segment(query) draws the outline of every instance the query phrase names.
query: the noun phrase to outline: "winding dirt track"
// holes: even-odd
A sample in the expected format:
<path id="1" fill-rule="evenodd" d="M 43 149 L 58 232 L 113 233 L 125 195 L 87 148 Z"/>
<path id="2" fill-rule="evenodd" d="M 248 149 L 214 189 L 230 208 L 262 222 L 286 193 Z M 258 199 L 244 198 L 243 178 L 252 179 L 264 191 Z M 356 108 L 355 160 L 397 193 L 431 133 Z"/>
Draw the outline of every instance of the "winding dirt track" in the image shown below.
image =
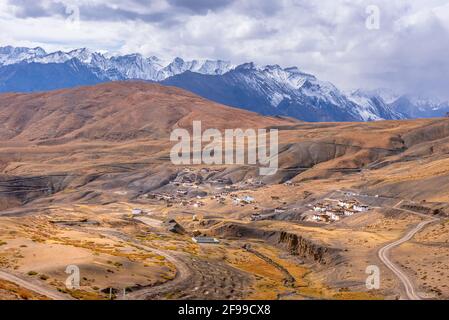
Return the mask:
<path id="1" fill-rule="evenodd" d="M 73 298 L 67 295 L 61 293 L 55 290 L 43 287 L 25 280 L 18 277 L 12 274 L 0 270 L 0 279 L 2 279 L 14 283 L 19 286 L 52 299 L 55 300 L 74 300 Z"/>
<path id="2" fill-rule="evenodd" d="M 410 300 L 421 300 L 421 298 L 416 291 L 414 286 L 412 282 L 408 277 L 396 264 L 391 261 L 389 257 L 389 253 L 391 249 L 400 245 L 408 241 L 413 238 L 415 234 L 422 230 L 425 226 L 429 224 L 439 220 L 438 218 L 431 218 L 430 220 L 422 221 L 411 230 L 407 233 L 401 238 L 381 248 L 378 252 L 378 256 L 383 263 L 397 276 L 402 283 L 404 287 L 406 298 Z M 429 218 L 428 216 L 405 209 L 398 209 L 399 205 L 404 201 L 400 201 L 399 203 L 394 206 L 394 208 L 427 218 Z"/>
<path id="3" fill-rule="evenodd" d="M 177 288 L 183 283 L 187 281 L 191 275 L 190 269 L 181 256 L 172 254 L 164 250 L 164 251 L 140 245 L 141 248 L 147 251 L 152 252 L 161 256 L 165 257 L 166 260 L 172 263 L 176 266 L 176 275 L 174 279 L 163 284 L 156 286 L 147 288 L 143 288 L 133 292 L 127 294 L 125 299 L 130 300 L 144 300 L 152 296 L 174 291 Z"/>
<path id="4" fill-rule="evenodd" d="M 420 223 L 406 234 L 404 237 L 398 240 L 383 247 L 378 251 L 378 255 L 380 259 L 399 279 L 402 283 L 404 287 L 406 295 L 409 300 L 421 300 L 420 296 L 416 292 L 413 284 L 404 272 L 396 265 L 389 259 L 389 251 L 393 248 L 398 246 L 405 242 L 409 241 L 415 234 L 421 230 L 428 224 L 434 222 L 434 220 L 428 220 Z"/>
<path id="5" fill-rule="evenodd" d="M 198 257 L 193 257 L 186 254 L 169 251 L 146 246 L 128 236 L 116 231 L 109 231 L 101 233 L 105 236 L 116 238 L 134 243 L 134 245 L 140 249 L 160 255 L 176 266 L 177 271 L 174 279 L 157 286 L 139 288 L 129 293 L 124 297 L 119 295 L 118 300 L 137 300 L 166 299 L 168 294 L 173 299 L 241 299 L 248 291 L 248 285 L 250 281 L 248 275 L 238 270 L 219 261 L 207 261 Z"/>

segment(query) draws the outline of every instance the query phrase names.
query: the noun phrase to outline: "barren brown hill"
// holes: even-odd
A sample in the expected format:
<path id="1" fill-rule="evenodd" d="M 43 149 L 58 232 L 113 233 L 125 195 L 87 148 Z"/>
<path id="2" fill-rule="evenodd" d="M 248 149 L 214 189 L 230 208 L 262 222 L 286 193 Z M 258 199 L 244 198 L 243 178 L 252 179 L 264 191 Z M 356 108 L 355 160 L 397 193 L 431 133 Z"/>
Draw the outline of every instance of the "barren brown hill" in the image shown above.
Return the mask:
<path id="1" fill-rule="evenodd" d="M 10 140 L 17 142 L 53 140 L 55 142 L 65 142 L 77 139 L 121 141 L 143 138 L 166 138 L 175 127 L 190 127 L 193 120 L 201 120 L 204 128 L 253 128 L 292 123 L 294 121 L 265 117 L 242 110 L 221 105 L 207 100 L 181 89 L 142 82 L 113 82 L 94 86 L 32 94 L 0 94 L 0 137 L 1 141 Z"/>
<path id="2" fill-rule="evenodd" d="M 257 114 L 216 104 L 180 89 L 141 82 L 116 82 L 101 85 L 34 94 L 0 94 L 0 184 L 1 202 L 5 208 L 19 206 L 37 199 L 56 196 L 65 201 L 109 202 L 117 200 L 116 192 L 127 189 L 126 200 L 167 186 L 185 167 L 172 165 L 167 158 L 170 146 L 169 137 L 172 129 L 178 127 L 189 128 L 194 120 L 201 120 L 204 128 L 240 128 L 277 127 L 279 131 L 279 170 L 275 176 L 257 177 L 258 169 L 254 166 L 215 166 L 217 172 L 209 176 L 209 180 L 224 179 L 235 183 L 255 177 L 268 184 L 281 183 L 290 179 L 299 183 L 313 184 L 317 181 L 349 181 L 350 185 L 374 194 L 440 201 L 449 200 L 449 161 L 449 119 L 437 119 L 359 123 L 303 123 L 280 118 L 264 117 Z"/>
<path id="3" fill-rule="evenodd" d="M 449 201 L 449 118 L 359 123 L 307 123 L 281 118 L 272 118 L 216 104 L 179 89 L 140 82 L 117 82 L 88 87 L 34 94 L 0 94 L 0 268 L 5 281 L 14 281 L 14 274 L 41 286 L 37 292 L 63 293 L 66 266 L 74 263 L 82 265 L 82 290 L 70 293 L 76 298 L 103 298 L 113 288 L 117 293 L 131 287 L 128 298 L 149 299 L 248 298 L 252 299 L 307 298 L 355 299 L 384 297 L 397 299 L 402 291 L 399 280 L 379 259 L 379 251 L 421 225 L 423 219 L 433 219 L 410 240 L 390 252 L 390 259 L 407 274 L 419 292 L 449 297 L 446 281 L 449 274 L 439 263 L 447 261 Z M 170 132 L 177 127 L 189 128 L 194 120 L 201 120 L 204 128 L 245 128 L 274 127 L 279 129 L 279 169 L 274 176 L 259 176 L 257 165 L 175 165 L 170 160 Z M 366 265 L 382 266 L 383 287 L 379 290 L 366 292 Z M 326 204 L 336 209 L 340 218 L 315 221 L 314 206 Z M 339 201 L 347 199 L 365 204 L 370 210 L 364 212 L 342 212 Z M 191 235 L 217 236 L 221 244 L 202 246 L 192 242 Z M 16 290 L 17 283 L 7 283 L 7 298 Z M 0 299 L 6 294 L 0 283 Z"/>

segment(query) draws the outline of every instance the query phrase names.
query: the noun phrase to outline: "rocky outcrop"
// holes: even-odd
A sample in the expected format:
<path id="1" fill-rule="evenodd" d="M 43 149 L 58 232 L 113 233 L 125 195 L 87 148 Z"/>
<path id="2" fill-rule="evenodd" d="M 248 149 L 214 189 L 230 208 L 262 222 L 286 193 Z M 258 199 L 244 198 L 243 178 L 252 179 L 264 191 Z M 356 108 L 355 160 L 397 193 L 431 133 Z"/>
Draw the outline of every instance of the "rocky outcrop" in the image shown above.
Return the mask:
<path id="1" fill-rule="evenodd" d="M 288 251 L 292 255 L 298 256 L 306 260 L 319 263 L 320 264 L 330 264 L 335 262 L 341 258 L 339 254 L 340 249 L 326 246 L 326 245 L 317 243 L 298 234 L 291 232 L 267 230 L 236 223 L 225 223 L 213 229 L 213 234 L 223 237 L 233 238 L 231 237 L 250 239 L 261 239 L 266 241 L 270 244 Z"/>
<path id="2" fill-rule="evenodd" d="M 419 128 L 408 133 L 403 135 L 402 138 L 406 147 L 409 148 L 415 145 L 425 142 L 433 141 L 449 137 L 449 121 L 446 119 L 441 120 L 439 119 L 434 121 L 432 124 Z"/>
<path id="3" fill-rule="evenodd" d="M 317 244 L 312 241 L 301 236 L 293 233 L 283 232 L 283 231 L 279 233 L 278 245 L 286 248 L 290 254 L 295 255 L 308 259 L 312 259 L 317 262 L 321 264 L 328 264 L 332 262 L 337 258 L 339 249 L 332 248 L 322 245 Z"/>
<path id="4" fill-rule="evenodd" d="M 69 183 L 75 178 L 68 174 L 56 175 L 38 176 L 10 176 L 4 175 L 0 176 L 0 208 L 5 209 L 25 204 L 38 198 L 49 196 L 54 194 L 66 188 Z"/>
<path id="5" fill-rule="evenodd" d="M 185 233 L 185 229 L 175 220 L 173 219 L 169 219 L 164 222 L 164 226 L 166 227 L 167 231 L 179 234 L 183 234 Z"/>
<path id="6" fill-rule="evenodd" d="M 250 244 L 246 244 L 242 247 L 249 252 L 255 255 L 259 258 L 270 264 L 280 271 L 284 276 L 284 285 L 287 286 L 294 286 L 296 280 L 295 279 L 289 272 L 286 268 L 281 265 L 273 260 L 269 257 L 263 254 L 252 248 Z"/>

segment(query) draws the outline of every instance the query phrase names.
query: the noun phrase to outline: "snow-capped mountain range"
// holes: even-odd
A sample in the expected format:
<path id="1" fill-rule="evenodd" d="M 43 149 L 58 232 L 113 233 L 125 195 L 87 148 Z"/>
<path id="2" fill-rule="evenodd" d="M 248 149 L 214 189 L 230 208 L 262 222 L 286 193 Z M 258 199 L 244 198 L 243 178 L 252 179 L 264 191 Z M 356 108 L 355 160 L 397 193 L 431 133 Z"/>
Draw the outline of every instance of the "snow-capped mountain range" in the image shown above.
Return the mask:
<path id="1" fill-rule="evenodd" d="M 111 81 L 137 79 L 158 82 L 183 88 L 214 101 L 232 106 L 246 109 L 264 114 L 289 116 L 308 121 L 372 121 L 386 119 L 400 119 L 416 117 L 443 116 L 449 109 L 449 103 L 397 94 L 388 90 L 358 90 L 348 93 L 344 93 L 331 83 L 319 80 L 313 75 L 302 72 L 297 67 L 283 68 L 278 65 L 259 66 L 253 63 L 247 63 L 237 66 L 228 61 L 216 60 L 196 60 L 186 61 L 181 58 L 166 61 L 154 56 L 145 57 L 140 54 L 134 54 L 110 56 L 83 48 L 67 52 L 59 51 L 48 53 L 43 48 L 8 47 L 0 47 L 0 92 L 25 92 L 42 91 Z"/>
<path id="2" fill-rule="evenodd" d="M 0 65 L 7 65 L 16 64 L 20 62 L 29 63 L 39 63 L 43 64 L 56 63 L 65 63 L 70 60 L 75 59 L 84 64 L 97 70 L 99 76 L 109 80 L 140 79 L 145 80 L 160 81 L 174 75 L 189 71 L 205 74 L 211 74 L 220 75 L 228 71 L 233 68 L 230 62 L 218 60 L 199 60 L 185 61 L 180 58 L 176 58 L 172 61 L 168 63 L 154 56 L 146 58 L 139 54 L 133 54 L 118 56 L 107 57 L 99 52 L 93 52 L 85 48 L 77 49 L 67 52 L 58 51 L 47 54 L 43 48 L 17 48 L 9 46 L 0 48 Z"/>

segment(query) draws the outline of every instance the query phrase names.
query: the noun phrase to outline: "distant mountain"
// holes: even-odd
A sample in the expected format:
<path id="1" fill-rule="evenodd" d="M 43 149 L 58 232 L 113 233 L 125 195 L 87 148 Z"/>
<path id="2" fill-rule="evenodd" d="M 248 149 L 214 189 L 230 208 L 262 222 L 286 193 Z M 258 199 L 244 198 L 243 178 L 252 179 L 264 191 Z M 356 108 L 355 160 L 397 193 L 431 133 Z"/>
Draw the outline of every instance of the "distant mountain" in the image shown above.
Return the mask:
<path id="1" fill-rule="evenodd" d="M 230 70 L 233 66 L 228 62 L 220 60 L 199 60 L 185 61 L 178 57 L 170 62 L 165 62 L 154 56 L 146 58 L 139 54 L 132 54 L 121 56 L 117 56 L 107 57 L 100 53 L 91 51 L 85 48 L 77 49 L 67 52 L 58 51 L 48 54 L 40 48 L 31 49 L 23 48 L 4 47 L 0 49 L 0 65 L 7 65 L 20 62 L 48 64 L 51 63 L 64 63 L 70 60 L 75 59 L 88 66 L 97 69 L 101 72 L 101 77 L 113 80 L 136 79 L 159 81 L 180 73 L 191 71 L 204 74 L 212 74 L 217 75 L 222 74 Z"/>
<path id="2" fill-rule="evenodd" d="M 402 112 L 398 110 L 393 109 L 390 104 L 395 98 L 391 95 L 386 96 L 378 91 L 367 91 L 359 89 L 352 92 L 348 95 L 349 99 L 353 102 L 359 106 L 359 114 L 367 121 L 372 121 L 386 119 L 402 119 L 407 118 L 407 114 Z"/>
<path id="3" fill-rule="evenodd" d="M 0 66 L 13 64 L 21 62 L 25 60 L 32 59 L 44 56 L 46 55 L 46 51 L 39 47 L 34 48 L 18 47 L 7 46 L 5 47 L 0 47 Z"/>
<path id="4" fill-rule="evenodd" d="M 283 115 L 293 117 L 307 121 L 352 121 L 363 120 L 358 113 L 358 106 L 350 101 L 334 86 L 330 83 L 321 81 L 312 75 L 304 73 L 295 68 L 283 69 L 277 65 L 261 67 L 250 63 L 241 65 L 230 71 L 220 76 L 209 76 L 191 72 L 180 73 L 161 82 L 165 84 L 180 87 L 212 100 L 228 105 L 238 107 L 268 115 Z"/>
<path id="5" fill-rule="evenodd" d="M 30 92 L 51 90 L 118 80 L 145 80 L 183 88 L 216 102 L 245 109 L 267 115 L 283 115 L 307 121 L 373 121 L 385 119 L 398 119 L 418 117 L 443 116 L 449 104 L 423 106 L 410 98 L 400 97 L 387 90 L 357 90 L 348 94 L 342 92 L 330 82 L 321 81 L 313 75 L 303 72 L 296 67 L 282 68 L 277 65 L 258 66 L 253 63 L 246 63 L 235 67 L 229 61 L 215 60 L 196 60 L 186 61 L 178 57 L 171 61 L 166 61 L 154 56 L 146 58 L 139 54 L 109 56 L 83 48 L 66 52 L 60 51 L 48 53 L 41 48 L 8 47 L 0 47 L 0 92 Z"/>
<path id="6" fill-rule="evenodd" d="M 63 63 L 50 63 L 46 64 L 34 63 L 19 63 L 0 67 L 0 92 L 22 92 L 45 91 L 63 88 L 73 87 L 83 85 L 91 85 L 107 81 L 105 78 L 101 78 L 90 68 L 76 59 L 72 59 Z"/>
<path id="7" fill-rule="evenodd" d="M 404 95 L 395 100 L 391 105 L 392 109 L 402 113 L 407 114 L 409 118 L 424 118 L 441 117 L 446 115 L 449 111 L 449 101 L 443 101 L 422 97 L 415 97 L 408 95 Z"/>
<path id="8" fill-rule="evenodd" d="M 360 92 L 346 95 L 329 82 L 321 81 L 314 76 L 300 71 L 297 67 L 293 67 L 284 69 L 277 65 L 260 67 L 251 63 L 241 65 L 219 77 L 202 75 L 187 72 L 165 79 L 162 83 L 183 88 L 210 99 L 221 103 L 246 109 L 264 114 L 275 115 L 283 115 L 293 117 L 307 121 L 372 121 L 386 119 L 402 119 L 406 116 L 393 110 L 381 99 L 376 96 L 362 96 Z"/>

